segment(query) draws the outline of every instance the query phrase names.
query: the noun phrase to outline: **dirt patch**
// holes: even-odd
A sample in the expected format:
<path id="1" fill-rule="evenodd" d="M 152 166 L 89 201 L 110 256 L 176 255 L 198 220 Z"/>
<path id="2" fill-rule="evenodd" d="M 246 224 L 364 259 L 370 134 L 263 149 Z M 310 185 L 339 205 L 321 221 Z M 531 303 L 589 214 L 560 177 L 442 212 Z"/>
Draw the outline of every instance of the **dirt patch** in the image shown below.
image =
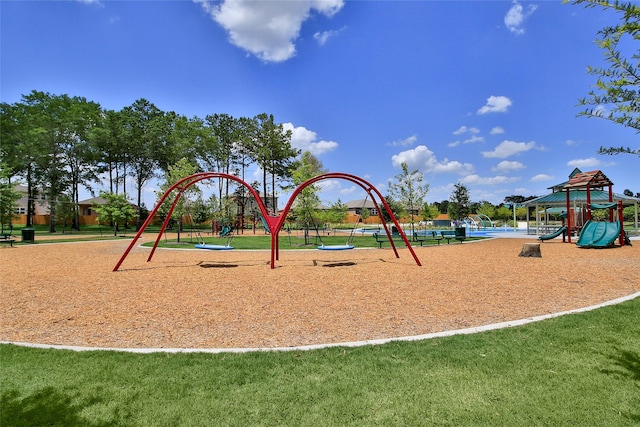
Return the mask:
<path id="1" fill-rule="evenodd" d="M 146 262 L 149 248 L 134 248 L 117 273 L 111 270 L 128 244 L 128 240 L 0 248 L 2 271 L 0 310 L 0 340 L 65 345 L 111 347 L 181 347 L 204 348 L 294 346 L 408 336 L 476 326 L 546 314 L 588 306 L 640 291 L 640 245 L 604 250 L 582 249 L 555 240 L 541 244 L 541 258 L 518 257 L 523 244 L 534 240 L 496 239 L 487 241 L 414 248 L 423 265 L 418 267 L 407 249 L 399 249 L 400 259 L 389 249 L 361 249 L 320 254 L 317 250 L 281 251 L 276 269 L 270 269 L 268 251 L 214 251 L 159 249 L 151 262 Z"/>

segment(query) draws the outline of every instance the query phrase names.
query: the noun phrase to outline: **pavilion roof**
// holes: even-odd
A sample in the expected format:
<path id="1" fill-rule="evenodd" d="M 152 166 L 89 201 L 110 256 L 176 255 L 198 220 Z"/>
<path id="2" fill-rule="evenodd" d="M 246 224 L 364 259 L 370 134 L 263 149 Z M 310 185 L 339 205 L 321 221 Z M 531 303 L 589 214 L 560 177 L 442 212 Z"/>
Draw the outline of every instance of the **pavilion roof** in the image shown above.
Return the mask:
<path id="1" fill-rule="evenodd" d="M 602 171 L 598 170 L 577 173 L 570 178 L 568 182 L 564 185 L 564 189 L 593 187 L 602 188 L 606 186 L 611 186 L 614 184 L 606 176 Z"/>
<path id="2" fill-rule="evenodd" d="M 564 190 L 560 192 L 556 192 L 527 201 L 523 205 L 528 206 L 533 205 L 556 206 L 566 206 L 566 198 L 567 194 Z M 608 192 L 597 190 L 590 190 L 590 199 L 592 203 L 607 203 L 609 200 L 609 196 Z M 587 198 L 585 189 L 579 189 L 574 191 L 569 191 L 570 201 L 572 203 L 586 203 Z M 624 206 L 632 205 L 636 203 L 640 203 L 640 199 L 619 194 L 613 193 L 613 201 L 622 200 Z"/>

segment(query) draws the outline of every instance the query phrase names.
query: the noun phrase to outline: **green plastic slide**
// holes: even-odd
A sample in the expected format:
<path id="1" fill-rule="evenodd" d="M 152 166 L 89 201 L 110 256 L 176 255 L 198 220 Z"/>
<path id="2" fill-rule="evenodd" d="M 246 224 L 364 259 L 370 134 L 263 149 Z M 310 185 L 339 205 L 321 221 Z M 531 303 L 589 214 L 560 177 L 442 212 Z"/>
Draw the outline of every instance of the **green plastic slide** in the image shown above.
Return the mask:
<path id="1" fill-rule="evenodd" d="M 615 241 L 619 236 L 621 231 L 621 226 L 619 221 L 611 222 L 596 222 L 589 220 L 583 227 L 576 245 L 579 247 L 592 248 L 599 248 L 612 246 Z"/>
<path id="2" fill-rule="evenodd" d="M 557 237 L 561 235 L 562 234 L 566 233 L 567 227 L 563 226 L 553 233 L 545 235 L 540 235 L 537 239 L 543 241 L 552 239 Z"/>
<path id="3" fill-rule="evenodd" d="M 219 234 L 220 237 L 224 237 L 228 235 L 233 229 L 231 226 L 227 225 L 225 225 L 222 229 Z"/>

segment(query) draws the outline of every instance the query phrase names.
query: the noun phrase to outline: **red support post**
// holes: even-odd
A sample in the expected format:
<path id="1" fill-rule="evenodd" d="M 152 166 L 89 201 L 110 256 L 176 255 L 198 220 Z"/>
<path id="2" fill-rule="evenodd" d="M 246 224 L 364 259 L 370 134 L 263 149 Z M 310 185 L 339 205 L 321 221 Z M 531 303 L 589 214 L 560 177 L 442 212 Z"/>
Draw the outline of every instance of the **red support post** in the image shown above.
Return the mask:
<path id="1" fill-rule="evenodd" d="M 572 230 L 571 229 L 572 225 L 571 218 L 572 210 L 571 212 L 569 189 L 566 189 L 566 194 L 567 216 L 567 242 L 571 244 L 571 234 Z"/>

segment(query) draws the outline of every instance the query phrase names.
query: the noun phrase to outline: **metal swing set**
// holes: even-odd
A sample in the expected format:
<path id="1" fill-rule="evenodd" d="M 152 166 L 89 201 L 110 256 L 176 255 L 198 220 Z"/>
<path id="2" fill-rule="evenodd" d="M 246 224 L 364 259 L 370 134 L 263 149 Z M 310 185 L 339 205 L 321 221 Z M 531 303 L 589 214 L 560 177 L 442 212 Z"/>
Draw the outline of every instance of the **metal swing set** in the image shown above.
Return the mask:
<path id="1" fill-rule="evenodd" d="M 186 189 L 200 181 L 207 179 L 222 178 L 232 180 L 246 187 L 253 196 L 259 208 L 265 223 L 271 232 L 271 269 L 275 268 L 275 261 L 279 259 L 279 234 L 283 227 L 287 216 L 295 199 L 304 188 L 321 180 L 330 179 L 343 179 L 356 184 L 363 188 L 371 199 L 377 212 L 395 256 L 399 259 L 399 254 L 391 234 L 382 214 L 379 203 L 380 203 L 395 226 L 418 266 L 422 266 L 409 241 L 382 194 L 372 185 L 360 177 L 351 174 L 341 173 L 327 173 L 319 175 L 306 181 L 295 189 L 282 212 L 278 215 L 270 214 L 257 191 L 243 180 L 233 175 L 217 172 L 201 172 L 179 180 L 167 189 L 138 231 L 112 270 L 117 272 L 120 267 L 145 230 L 157 213 L 160 207 L 176 189 L 177 192 L 148 257 L 147 262 L 151 260 L 175 208 Z M 319 250 L 341 250 L 352 249 L 353 246 L 348 239 L 345 245 L 318 246 Z M 350 239 L 354 236 L 352 231 Z"/>

